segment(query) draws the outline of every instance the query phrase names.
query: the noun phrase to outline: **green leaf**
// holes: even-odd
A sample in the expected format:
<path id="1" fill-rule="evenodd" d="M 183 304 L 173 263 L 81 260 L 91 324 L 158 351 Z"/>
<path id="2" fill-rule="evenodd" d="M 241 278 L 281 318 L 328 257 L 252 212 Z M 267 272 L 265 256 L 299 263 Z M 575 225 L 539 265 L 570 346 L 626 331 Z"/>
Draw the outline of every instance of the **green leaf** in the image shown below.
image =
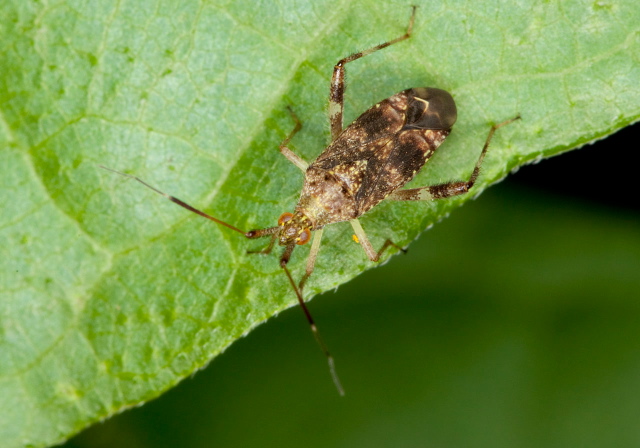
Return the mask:
<path id="1" fill-rule="evenodd" d="M 245 254 L 262 246 L 189 213 L 143 187 L 97 168 L 101 164 L 139 176 L 153 185 L 243 229 L 272 226 L 281 212 L 293 210 L 302 180 L 300 172 L 277 152 L 277 145 L 294 126 L 285 108 L 291 104 L 305 125 L 290 146 L 310 162 L 329 140 L 326 106 L 332 66 L 341 57 L 403 34 L 410 14 L 408 4 L 367 2 L 259 3 L 245 1 L 214 4 L 194 2 L 59 2 L 52 6 L 15 0 L 0 4 L 0 67 L 1 216 L 0 221 L 0 438 L 5 446 L 42 446 L 62 441 L 88 424 L 155 397 L 207 363 L 240 336 L 296 301 L 275 258 Z M 451 91 L 460 111 L 454 132 L 411 185 L 418 186 L 468 177 L 491 124 L 522 114 L 522 120 L 496 133 L 476 193 L 523 164 L 566 151 L 607 135 L 638 119 L 640 112 L 640 13 L 633 0 L 620 2 L 497 3 L 426 2 L 420 5 L 412 38 L 347 66 L 346 123 L 375 102 L 411 86 L 436 86 Z M 470 196 L 430 204 L 383 203 L 361 220 L 375 247 L 389 237 L 403 246 Z M 335 288 L 372 265 L 352 240 L 348 223 L 328 227 L 307 295 Z M 308 249 L 295 250 L 290 268 L 300 277 Z"/>
<path id="2" fill-rule="evenodd" d="M 473 201 L 410 246 L 410 251 L 382 268 L 369 271 L 333 292 L 322 295 L 310 305 L 334 351 L 347 392 L 343 399 L 334 392 L 313 341 L 297 308 L 254 330 L 204 370 L 152 402 L 93 427 L 67 442 L 65 448 L 87 448 L 118 445 L 191 448 L 304 446 L 308 448 L 351 447 L 383 448 L 404 447 L 527 448 L 636 446 L 640 395 L 640 310 L 637 292 L 640 288 L 640 235 L 637 211 L 561 196 L 555 188 L 552 192 L 522 188 L 522 175 L 487 190 L 480 201 Z M 566 177 L 577 182 L 600 149 L 622 156 L 629 151 L 605 142 L 567 158 L 582 167 Z M 568 163 L 559 160 L 525 170 L 549 175 Z M 616 176 L 604 173 L 598 180 L 614 180 Z M 572 188 L 564 181 L 564 193 Z"/>

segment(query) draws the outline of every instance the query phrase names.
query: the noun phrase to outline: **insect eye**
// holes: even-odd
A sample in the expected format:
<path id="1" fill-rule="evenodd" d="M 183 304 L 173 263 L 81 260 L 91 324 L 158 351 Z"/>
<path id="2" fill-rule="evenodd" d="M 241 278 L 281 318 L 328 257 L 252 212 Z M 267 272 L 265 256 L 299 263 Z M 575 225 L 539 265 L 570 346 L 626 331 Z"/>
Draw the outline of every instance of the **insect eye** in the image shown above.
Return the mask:
<path id="1" fill-rule="evenodd" d="M 279 225 L 282 226 L 287 222 L 291 220 L 292 219 L 294 215 L 291 213 L 287 213 L 284 213 L 279 217 L 278 222 Z"/>
<path id="2" fill-rule="evenodd" d="M 303 229 L 296 241 L 296 244 L 301 245 L 308 243 L 311 237 L 311 232 L 309 228 L 304 228 L 306 229 Z"/>

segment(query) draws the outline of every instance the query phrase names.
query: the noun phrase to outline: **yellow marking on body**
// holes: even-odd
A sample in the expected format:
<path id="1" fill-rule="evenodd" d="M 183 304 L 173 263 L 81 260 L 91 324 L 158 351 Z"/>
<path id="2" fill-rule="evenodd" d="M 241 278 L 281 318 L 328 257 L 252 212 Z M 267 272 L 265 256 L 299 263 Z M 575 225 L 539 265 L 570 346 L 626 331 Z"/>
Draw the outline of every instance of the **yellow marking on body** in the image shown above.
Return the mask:
<path id="1" fill-rule="evenodd" d="M 354 241 L 355 242 L 359 244 L 359 240 L 357 236 L 358 235 L 353 234 L 352 237 L 352 238 Z"/>

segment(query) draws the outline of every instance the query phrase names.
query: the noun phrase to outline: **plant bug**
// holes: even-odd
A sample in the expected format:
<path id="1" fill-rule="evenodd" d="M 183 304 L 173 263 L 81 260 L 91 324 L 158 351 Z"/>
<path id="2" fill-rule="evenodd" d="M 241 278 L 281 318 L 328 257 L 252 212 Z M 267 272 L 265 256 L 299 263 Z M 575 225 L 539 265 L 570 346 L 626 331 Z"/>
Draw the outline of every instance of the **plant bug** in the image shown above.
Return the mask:
<path id="1" fill-rule="evenodd" d="M 407 39 L 411 36 L 416 10 L 414 5 L 406 33 L 399 37 L 342 59 L 334 66 L 329 99 L 329 115 L 332 141 L 314 162 L 309 164 L 289 149 L 287 145 L 303 125 L 290 107 L 289 110 L 296 126 L 279 146 L 280 152 L 305 174 L 301 195 L 293 213 L 285 212 L 279 217 L 277 226 L 253 230 L 246 232 L 157 189 L 137 177 L 101 166 L 105 169 L 135 180 L 184 208 L 251 239 L 270 237 L 268 248 L 256 253 L 270 253 L 276 242 L 284 248 L 280 260 L 280 264 L 308 321 L 314 336 L 327 359 L 333 380 L 340 394 L 345 394 L 335 370 L 333 358 L 320 336 L 316 325 L 303 299 L 303 287 L 314 270 L 324 226 L 349 220 L 355 233 L 354 240 L 361 245 L 370 261 L 377 261 L 390 246 L 405 251 L 388 238 L 378 251 L 374 249 L 360 223 L 357 219 L 385 199 L 400 201 L 428 201 L 460 195 L 468 192 L 476 182 L 491 139 L 497 129 L 520 118 L 519 116 L 491 127 L 482 151 L 468 180 L 410 189 L 400 189 L 417 174 L 449 134 L 457 118 L 457 109 L 452 96 L 446 91 L 435 88 L 411 88 L 400 92 L 374 105 L 343 130 L 343 103 L 345 88 L 345 65 L 389 46 Z M 304 275 L 297 284 L 287 266 L 295 246 L 307 244 L 312 241 Z"/>

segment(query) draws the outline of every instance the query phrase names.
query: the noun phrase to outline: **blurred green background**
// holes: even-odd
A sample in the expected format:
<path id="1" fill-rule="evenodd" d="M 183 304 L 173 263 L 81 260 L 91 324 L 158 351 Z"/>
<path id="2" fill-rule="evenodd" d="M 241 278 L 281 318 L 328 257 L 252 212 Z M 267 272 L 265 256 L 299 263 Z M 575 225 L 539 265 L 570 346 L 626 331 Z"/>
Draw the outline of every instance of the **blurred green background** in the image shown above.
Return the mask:
<path id="1" fill-rule="evenodd" d="M 256 446 L 359 447 L 640 447 L 640 215 L 637 197 L 637 167 L 632 164 L 632 140 L 637 150 L 638 124 L 592 146 L 526 168 L 457 211 L 411 245 L 408 255 L 394 257 L 384 266 L 373 269 L 336 291 L 316 298 L 309 305 L 334 356 L 347 394 L 341 399 L 333 387 L 324 360 L 299 309 L 291 308 L 233 345 L 205 369 L 156 400 L 87 429 L 63 446 L 68 447 L 251 447 Z"/>

